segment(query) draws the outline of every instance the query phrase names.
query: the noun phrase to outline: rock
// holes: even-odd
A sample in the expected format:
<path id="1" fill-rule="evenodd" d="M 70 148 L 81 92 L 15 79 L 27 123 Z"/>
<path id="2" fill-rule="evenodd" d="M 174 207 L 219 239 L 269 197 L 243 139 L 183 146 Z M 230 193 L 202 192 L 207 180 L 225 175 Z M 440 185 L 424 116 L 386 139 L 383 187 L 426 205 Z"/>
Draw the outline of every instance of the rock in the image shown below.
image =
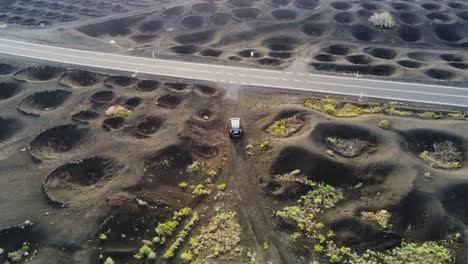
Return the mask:
<path id="1" fill-rule="evenodd" d="M 2 248 L 0 248 L 0 255 L 2 255 L 4 251 L 4 249 Z"/>
<path id="2" fill-rule="evenodd" d="M 297 169 L 292 171 L 288 174 L 291 176 L 295 176 L 300 174 L 301 172 L 301 170 Z"/>
<path id="3" fill-rule="evenodd" d="M 354 188 L 356 188 L 357 189 L 362 187 L 364 185 L 362 183 L 358 183 Z"/>
<path id="4" fill-rule="evenodd" d="M 326 152 L 329 156 L 333 156 L 334 154 L 335 153 L 331 150 L 327 150 Z"/>
<path id="5" fill-rule="evenodd" d="M 203 116 L 204 121 L 205 120 L 208 120 L 210 118 L 207 116 Z"/>
<path id="6" fill-rule="evenodd" d="M 388 120 L 381 120 L 378 124 L 378 126 L 382 129 L 386 130 L 390 129 L 391 125 L 390 121 Z"/>

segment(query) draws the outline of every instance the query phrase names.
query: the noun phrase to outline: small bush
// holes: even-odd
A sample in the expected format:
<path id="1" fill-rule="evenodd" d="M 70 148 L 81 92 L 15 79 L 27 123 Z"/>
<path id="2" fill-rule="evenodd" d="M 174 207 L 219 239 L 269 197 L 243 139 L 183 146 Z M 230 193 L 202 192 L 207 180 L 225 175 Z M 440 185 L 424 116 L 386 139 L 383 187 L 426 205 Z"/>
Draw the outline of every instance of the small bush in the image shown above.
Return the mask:
<path id="1" fill-rule="evenodd" d="M 425 112 L 417 114 L 417 117 L 423 119 L 442 119 L 443 117 L 443 115 L 435 113 L 436 112 Z"/>
<path id="2" fill-rule="evenodd" d="M 323 104 L 323 109 L 326 114 L 331 115 L 335 115 L 336 113 L 336 109 L 334 105 L 330 104 L 325 104 L 324 106 Z"/>
<path id="3" fill-rule="evenodd" d="M 391 125 L 390 121 L 388 120 L 382 120 L 378 123 L 378 127 L 380 127 L 382 129 L 386 130 L 390 129 Z"/>
<path id="4" fill-rule="evenodd" d="M 188 183 L 186 182 L 181 182 L 180 184 L 179 182 L 179 187 L 183 189 L 186 189 L 188 187 Z"/>
<path id="5" fill-rule="evenodd" d="M 199 172 L 201 170 L 201 166 L 200 162 L 196 161 L 195 161 L 190 165 L 188 166 L 188 170 L 192 173 Z"/>
<path id="6" fill-rule="evenodd" d="M 186 251 L 181 254 L 180 258 L 183 264 L 184 263 L 190 263 L 193 257 L 192 253 L 190 251 Z"/>
<path id="7" fill-rule="evenodd" d="M 226 189 L 226 184 L 222 183 L 222 184 L 217 185 L 217 190 L 220 191 L 225 191 Z"/>
<path id="8" fill-rule="evenodd" d="M 369 18 L 369 22 L 373 24 L 375 26 L 377 26 L 383 29 L 391 29 L 395 27 L 396 27 L 396 21 L 392 14 L 390 12 L 386 11 L 384 12 L 379 13 L 375 13 Z"/>
<path id="9" fill-rule="evenodd" d="M 108 257 L 103 264 L 115 264 L 115 263 L 111 257 Z"/>
<path id="10" fill-rule="evenodd" d="M 100 240 L 106 240 L 107 239 L 107 235 L 103 233 L 101 233 L 99 237 Z"/>
<path id="11" fill-rule="evenodd" d="M 199 184 L 195 186 L 191 186 L 192 190 L 192 194 L 196 196 L 203 196 L 211 194 L 211 192 L 210 190 L 205 188 L 202 184 Z"/>
<path id="12" fill-rule="evenodd" d="M 107 116 L 114 117 L 127 117 L 132 115 L 132 111 L 123 106 L 119 105 L 115 105 L 108 108 L 105 113 Z"/>
<path id="13" fill-rule="evenodd" d="M 178 222 L 178 221 L 173 220 L 162 223 L 159 223 L 157 227 L 155 228 L 155 232 L 159 235 L 172 235 L 174 230 L 175 230 L 179 223 Z"/>

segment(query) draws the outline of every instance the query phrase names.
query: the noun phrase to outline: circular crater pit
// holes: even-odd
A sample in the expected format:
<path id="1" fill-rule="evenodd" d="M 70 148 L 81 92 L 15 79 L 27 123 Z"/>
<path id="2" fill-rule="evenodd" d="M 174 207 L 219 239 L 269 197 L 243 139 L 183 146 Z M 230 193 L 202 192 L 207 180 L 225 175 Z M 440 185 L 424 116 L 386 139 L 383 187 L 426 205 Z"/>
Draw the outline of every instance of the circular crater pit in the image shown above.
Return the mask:
<path id="1" fill-rule="evenodd" d="M 227 0 L 227 4 L 234 7 L 240 7 L 238 8 L 245 7 L 250 7 L 254 5 L 255 1 L 253 0 Z"/>
<path id="2" fill-rule="evenodd" d="M 136 89 L 143 92 L 150 92 L 154 91 L 159 88 L 161 84 L 159 81 L 153 80 L 142 80 L 138 82 L 136 86 Z"/>
<path id="3" fill-rule="evenodd" d="M 378 143 L 378 139 L 376 135 L 369 130 L 365 128 L 353 125 L 336 123 L 320 123 L 315 128 L 311 135 L 311 139 L 315 140 L 343 157 L 352 158 L 374 151 L 376 146 Z"/>
<path id="4" fill-rule="evenodd" d="M 237 55 L 238 55 L 244 58 L 259 58 L 263 56 L 259 51 L 252 49 L 246 49 L 248 50 L 243 50 L 238 52 Z"/>
<path id="5" fill-rule="evenodd" d="M 232 16 L 230 14 L 224 13 L 218 13 L 211 15 L 209 18 L 210 23 L 216 26 L 223 26 L 228 24 L 232 20 Z"/>
<path id="6" fill-rule="evenodd" d="M 274 6 L 286 6 L 290 4 L 292 0 L 267 0 L 266 2 L 271 5 Z"/>
<path id="7" fill-rule="evenodd" d="M 105 91 L 98 91 L 94 93 L 91 97 L 91 101 L 95 102 L 96 103 L 103 104 L 110 103 L 114 98 L 115 94 L 113 91 L 107 90 L 103 90 Z"/>
<path id="8" fill-rule="evenodd" d="M 154 32 L 158 31 L 162 29 L 164 25 L 164 22 L 161 20 L 149 20 L 151 21 L 147 21 L 141 24 L 138 28 L 139 31 L 144 33 L 149 32 Z"/>
<path id="9" fill-rule="evenodd" d="M 17 119 L 0 116 L 0 143 L 2 143 L 15 136 L 21 129 L 23 127 L 21 122 Z"/>
<path id="10" fill-rule="evenodd" d="M 219 91 L 215 88 L 207 85 L 201 84 L 198 84 L 194 85 L 194 91 L 202 95 L 209 96 L 214 96 Z"/>
<path id="11" fill-rule="evenodd" d="M 215 115 L 215 113 L 209 109 L 202 109 L 197 112 L 195 117 L 199 120 L 204 121 L 212 120 Z"/>
<path id="12" fill-rule="evenodd" d="M 219 153 L 219 150 L 217 146 L 216 145 L 208 144 L 192 144 L 191 147 L 192 151 L 196 156 L 207 159 L 216 157 Z"/>
<path id="13" fill-rule="evenodd" d="M 154 134 L 160 129 L 164 122 L 164 119 L 154 116 L 149 116 L 144 118 L 141 122 L 137 124 L 136 129 L 136 134 L 140 136 L 146 137 L 150 136 Z"/>
<path id="14" fill-rule="evenodd" d="M 301 31 L 307 35 L 313 37 L 319 37 L 321 36 L 325 33 L 326 29 L 326 25 L 325 24 L 317 23 L 306 23 L 308 24 L 304 24 L 301 28 Z"/>
<path id="15" fill-rule="evenodd" d="M 223 52 L 222 50 L 210 49 L 205 49 L 201 51 L 198 53 L 202 56 L 209 57 L 219 57 Z"/>
<path id="16" fill-rule="evenodd" d="M 204 27 L 205 23 L 205 17 L 197 15 L 191 15 L 189 16 L 184 17 L 179 21 L 179 25 L 183 28 L 188 30 L 199 29 Z"/>
<path id="17" fill-rule="evenodd" d="M 369 3 L 364 3 L 360 4 L 361 7 L 366 10 L 373 11 L 378 11 L 383 9 L 382 5 L 376 3 L 368 2 Z"/>
<path id="18" fill-rule="evenodd" d="M 359 55 L 354 55 L 346 56 L 345 59 L 350 62 L 354 64 L 364 65 L 371 64 L 373 61 L 370 57 L 366 55 L 358 54 Z"/>
<path id="19" fill-rule="evenodd" d="M 183 83 L 176 83 L 168 82 L 163 85 L 168 89 L 176 91 L 180 91 L 187 90 L 187 89 L 189 86 L 189 84 Z"/>
<path id="20" fill-rule="evenodd" d="M 257 59 L 257 63 L 261 64 L 259 65 L 272 66 L 280 66 L 282 63 L 282 61 L 278 59 L 272 58 L 263 58 L 258 60 Z"/>
<path id="21" fill-rule="evenodd" d="M 75 163 L 67 163 L 57 168 L 49 174 L 43 183 L 43 190 L 51 203 L 55 206 L 60 207 L 64 207 L 69 204 L 83 196 L 86 196 L 90 198 L 109 181 L 115 174 L 118 168 L 112 160 L 104 157 L 96 156 L 94 157 L 87 158 Z"/>
<path id="22" fill-rule="evenodd" d="M 447 169 L 456 169 L 461 167 L 464 160 L 464 154 L 466 150 L 464 140 L 457 135 L 439 130 L 429 129 L 412 129 L 410 130 L 400 132 L 406 141 L 402 143 L 420 159 L 425 163 L 434 168 Z"/>
<path id="23" fill-rule="evenodd" d="M 278 37 L 274 37 L 266 39 L 262 42 L 262 45 L 265 46 L 271 50 L 276 51 L 291 51 L 295 50 L 297 46 L 301 43 L 301 41 L 293 37 L 280 36 Z"/>
<path id="24" fill-rule="evenodd" d="M 442 8 L 442 6 L 438 4 L 434 3 L 425 3 L 421 4 L 421 6 L 423 9 L 434 11 L 437 10 L 441 10 Z"/>
<path id="25" fill-rule="evenodd" d="M 41 65 L 39 66 L 33 66 L 29 67 L 26 69 L 19 72 L 15 75 L 15 78 L 26 81 L 47 81 L 51 80 L 56 79 L 63 74 L 66 70 L 64 68 L 45 65 Z"/>
<path id="26" fill-rule="evenodd" d="M 435 23 L 447 23 L 453 21 L 453 18 L 450 16 L 444 13 L 440 12 L 433 12 L 426 15 L 426 17 L 430 20 Z"/>
<path id="27" fill-rule="evenodd" d="M 72 94 L 70 91 L 62 90 L 49 90 L 47 91 L 37 92 L 33 94 L 28 96 L 22 100 L 18 106 L 18 110 L 23 113 L 29 115 L 37 117 L 44 113 L 52 111 L 62 106 L 71 95 Z"/>
<path id="28" fill-rule="evenodd" d="M 121 117 L 112 117 L 104 120 L 102 124 L 103 129 L 107 131 L 116 130 L 122 128 L 125 123 L 125 118 Z"/>
<path id="29" fill-rule="evenodd" d="M 423 23 L 423 19 L 417 15 L 411 12 L 400 12 L 395 15 L 399 18 L 399 20 L 405 24 L 410 25 L 417 25 Z"/>
<path id="30" fill-rule="evenodd" d="M 417 28 L 409 26 L 400 26 L 399 31 L 399 36 L 403 41 L 408 42 L 415 42 L 421 40 L 422 36 L 421 32 Z"/>
<path id="31" fill-rule="evenodd" d="M 408 58 L 415 60 L 422 61 L 433 61 L 438 60 L 439 56 L 436 54 L 428 52 L 411 52 L 407 54 Z"/>
<path id="32" fill-rule="evenodd" d="M 400 65 L 406 68 L 413 69 L 421 68 L 423 66 L 421 62 L 410 60 L 401 60 L 397 62 Z"/>
<path id="33" fill-rule="evenodd" d="M 88 71 L 80 70 L 71 70 L 66 73 L 62 78 L 60 82 L 65 85 L 79 88 L 80 87 L 89 87 L 95 85 L 100 82 L 101 82 L 104 76 L 98 73 Z"/>
<path id="34" fill-rule="evenodd" d="M 370 73 L 370 74 L 378 76 L 392 76 L 396 72 L 396 68 L 394 66 L 390 65 L 375 65 L 377 66 L 372 66 Z"/>
<path id="35" fill-rule="evenodd" d="M 210 14 L 215 13 L 218 9 L 218 7 L 216 3 L 197 3 L 192 6 L 192 10 L 198 13 L 207 14 L 205 13 Z"/>
<path id="36" fill-rule="evenodd" d="M 92 110 L 84 110 L 82 111 L 81 111 L 72 115 L 71 118 L 74 121 L 84 124 L 88 124 L 89 122 L 94 120 L 98 118 L 101 115 L 97 112 Z"/>
<path id="37" fill-rule="evenodd" d="M 256 8 L 239 8 L 231 11 L 231 15 L 237 20 L 242 21 L 254 20 L 260 18 L 261 15 L 263 14 L 262 11 Z"/>
<path id="38" fill-rule="evenodd" d="M 464 70 L 468 70 L 468 63 L 463 63 L 455 62 L 451 62 L 453 63 L 448 63 L 449 66 L 455 68 L 455 69 Z"/>
<path id="39" fill-rule="evenodd" d="M 459 10 L 463 9 L 467 9 L 468 7 L 468 5 L 463 3 L 457 2 L 448 2 L 447 5 L 448 7 Z"/>
<path id="40" fill-rule="evenodd" d="M 182 103 L 184 99 L 180 96 L 175 94 L 167 94 L 163 95 L 157 99 L 157 105 L 164 108 L 175 108 Z"/>
<path id="41" fill-rule="evenodd" d="M 454 43 L 458 42 L 462 40 L 467 36 L 468 36 L 468 31 L 464 25 L 462 24 L 455 23 L 453 24 L 438 24 L 434 25 L 433 29 L 435 34 L 440 40 Z"/>
<path id="42" fill-rule="evenodd" d="M 117 87 L 126 87 L 134 85 L 138 80 L 135 78 L 127 76 L 111 76 L 107 78 L 104 83 L 106 86 Z"/>
<path id="43" fill-rule="evenodd" d="M 293 57 L 293 53 L 289 52 L 282 52 L 274 51 L 270 51 L 269 53 L 268 51 L 268 56 L 273 58 L 282 59 L 289 59 Z"/>
<path id="44" fill-rule="evenodd" d="M 379 33 L 374 30 L 362 25 L 356 25 L 351 27 L 351 34 L 356 40 L 365 41 L 372 41 L 377 37 Z"/>
<path id="45" fill-rule="evenodd" d="M 467 19 L 468 21 L 468 11 L 464 11 L 466 12 L 461 12 L 456 15 L 461 19 L 466 21 Z"/>
<path id="46" fill-rule="evenodd" d="M 450 80 L 456 77 L 456 76 L 453 72 L 446 70 L 445 70 L 433 68 L 425 71 L 424 74 L 433 79 L 442 80 Z"/>
<path id="47" fill-rule="evenodd" d="M 333 17 L 333 19 L 334 21 L 341 24 L 348 24 L 353 23 L 354 19 L 354 17 L 353 13 L 349 12 L 341 12 L 337 14 Z"/>
<path id="48" fill-rule="evenodd" d="M 464 60 L 464 59 L 461 55 L 455 54 L 441 54 L 440 57 L 442 59 L 445 61 L 450 62 L 463 62 Z"/>
<path id="49" fill-rule="evenodd" d="M 328 54 L 344 56 L 354 52 L 356 48 L 354 46 L 343 44 L 334 44 L 336 45 L 332 45 L 322 48 L 322 52 L 328 53 Z"/>
<path id="50" fill-rule="evenodd" d="M 131 97 L 125 100 L 124 105 L 126 107 L 131 109 L 135 109 L 136 108 L 142 104 L 143 100 L 141 97 L 135 96 L 136 97 Z"/>
<path id="51" fill-rule="evenodd" d="M 184 6 L 176 6 L 167 9 L 162 12 L 163 15 L 168 17 L 172 17 L 181 16 L 185 11 L 185 10 Z"/>
<path id="52" fill-rule="evenodd" d="M 169 49 L 172 52 L 177 54 L 186 55 L 191 55 L 197 53 L 199 50 L 200 52 L 200 47 L 199 47 L 195 45 L 181 45 L 179 46 L 174 46 Z"/>
<path id="53" fill-rule="evenodd" d="M 393 9 L 401 11 L 407 11 L 414 10 L 416 7 L 413 5 L 407 3 L 399 2 L 394 2 L 396 3 L 391 3 L 390 5 Z"/>
<path id="54" fill-rule="evenodd" d="M 142 186 L 150 186 L 171 185 L 176 186 L 183 181 L 188 181 L 190 174 L 186 168 L 194 161 L 192 155 L 185 145 L 171 145 L 147 157 L 144 162 L 144 170 L 142 182 L 141 181 Z"/>
<path id="55" fill-rule="evenodd" d="M 348 10 L 352 8 L 354 6 L 350 3 L 346 2 L 334 2 L 330 4 L 333 9 L 338 10 Z"/>
<path id="56" fill-rule="evenodd" d="M 337 59 L 332 55 L 328 54 L 318 54 L 314 56 L 314 58 L 316 61 L 325 62 L 333 62 Z"/>
<path id="57" fill-rule="evenodd" d="M 16 82 L 1 82 L 0 85 L 0 101 L 8 99 L 13 97 L 20 93 L 24 90 L 23 86 L 20 83 Z"/>
<path id="58" fill-rule="evenodd" d="M 16 67 L 12 65 L 4 63 L 0 63 L 0 75 L 6 75 L 10 74 L 16 70 Z"/>
<path id="59" fill-rule="evenodd" d="M 295 0 L 294 3 L 295 6 L 299 8 L 306 9 L 314 9 L 319 6 L 319 1 L 317 0 Z"/>
<path id="60" fill-rule="evenodd" d="M 63 158 L 65 154 L 69 154 L 75 150 L 80 149 L 90 138 L 90 129 L 70 124 L 68 125 L 63 125 L 51 128 L 41 133 L 36 137 L 33 140 L 30 145 L 29 150 L 32 156 L 37 160 Z"/>
<path id="61" fill-rule="evenodd" d="M 389 60 L 393 60 L 397 55 L 397 53 L 395 50 L 386 48 L 365 48 L 364 51 L 369 54 L 377 58 Z"/>
<path id="62" fill-rule="evenodd" d="M 287 9 L 278 9 L 276 10 L 275 10 L 271 13 L 273 18 L 280 21 L 283 20 L 294 20 L 297 18 L 297 14 L 295 11 Z"/>

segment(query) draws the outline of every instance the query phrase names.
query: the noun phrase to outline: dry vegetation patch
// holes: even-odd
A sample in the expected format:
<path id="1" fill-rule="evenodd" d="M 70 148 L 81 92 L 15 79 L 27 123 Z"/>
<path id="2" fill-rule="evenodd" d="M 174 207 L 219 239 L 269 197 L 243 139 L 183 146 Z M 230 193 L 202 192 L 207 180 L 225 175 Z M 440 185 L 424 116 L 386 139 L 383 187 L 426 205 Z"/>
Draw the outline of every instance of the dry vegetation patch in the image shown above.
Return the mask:
<path id="1" fill-rule="evenodd" d="M 374 146 L 374 145 L 366 141 L 361 140 L 356 138 L 352 138 L 348 139 L 332 137 L 327 137 L 326 142 L 327 146 L 331 148 L 332 150 L 345 157 L 355 157 L 360 155 L 364 152 L 370 148 Z"/>
<path id="2" fill-rule="evenodd" d="M 439 143 L 433 143 L 433 150 L 425 150 L 420 153 L 420 158 L 422 159 L 432 167 L 436 168 L 447 169 L 452 169 L 461 168 L 463 160 L 463 155 L 455 146 L 453 142 L 447 140 Z"/>
<path id="3" fill-rule="evenodd" d="M 304 124 L 304 122 L 299 113 L 294 116 L 277 120 L 275 121 L 271 124 L 265 129 L 269 134 L 279 137 L 287 137 L 293 134 L 299 130 Z"/>

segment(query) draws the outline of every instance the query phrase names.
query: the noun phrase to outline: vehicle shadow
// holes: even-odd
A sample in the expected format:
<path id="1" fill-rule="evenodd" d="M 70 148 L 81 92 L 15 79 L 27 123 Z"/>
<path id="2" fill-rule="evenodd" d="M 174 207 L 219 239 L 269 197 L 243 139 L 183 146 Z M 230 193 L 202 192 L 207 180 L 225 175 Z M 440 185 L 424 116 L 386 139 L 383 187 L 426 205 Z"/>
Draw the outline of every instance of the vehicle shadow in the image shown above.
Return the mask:
<path id="1" fill-rule="evenodd" d="M 244 137 L 240 138 L 230 138 L 231 140 L 231 144 L 233 145 L 235 152 L 237 155 L 237 157 L 239 157 L 243 160 L 245 161 L 246 159 L 245 142 Z"/>

